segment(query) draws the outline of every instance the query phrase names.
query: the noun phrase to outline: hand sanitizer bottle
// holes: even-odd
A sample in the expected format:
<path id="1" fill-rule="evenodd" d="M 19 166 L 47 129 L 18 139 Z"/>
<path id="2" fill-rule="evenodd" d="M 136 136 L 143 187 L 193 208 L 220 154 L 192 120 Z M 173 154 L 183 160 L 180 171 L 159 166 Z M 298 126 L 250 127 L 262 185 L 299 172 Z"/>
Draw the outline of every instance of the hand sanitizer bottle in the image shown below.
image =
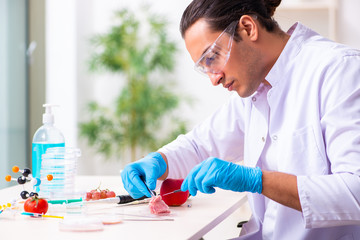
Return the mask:
<path id="1" fill-rule="evenodd" d="M 42 159 L 42 154 L 43 156 L 48 148 L 57 147 L 65 147 L 65 140 L 63 135 L 54 125 L 54 116 L 52 113 L 52 107 L 58 106 L 51 104 L 44 104 L 43 107 L 45 107 L 45 112 L 43 115 L 43 124 L 35 133 L 33 138 L 32 149 L 32 172 L 33 176 L 39 178 L 40 176 L 40 171 Z"/>

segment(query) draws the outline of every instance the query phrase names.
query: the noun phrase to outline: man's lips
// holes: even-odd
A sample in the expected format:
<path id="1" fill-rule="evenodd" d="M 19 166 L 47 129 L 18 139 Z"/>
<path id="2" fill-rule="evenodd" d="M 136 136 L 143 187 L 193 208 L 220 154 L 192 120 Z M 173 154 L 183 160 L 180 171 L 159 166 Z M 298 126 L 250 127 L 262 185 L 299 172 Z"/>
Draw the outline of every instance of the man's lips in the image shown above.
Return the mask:
<path id="1" fill-rule="evenodd" d="M 233 81 L 229 83 L 224 86 L 226 88 L 230 91 L 233 90 L 231 88 L 234 82 L 235 81 Z"/>

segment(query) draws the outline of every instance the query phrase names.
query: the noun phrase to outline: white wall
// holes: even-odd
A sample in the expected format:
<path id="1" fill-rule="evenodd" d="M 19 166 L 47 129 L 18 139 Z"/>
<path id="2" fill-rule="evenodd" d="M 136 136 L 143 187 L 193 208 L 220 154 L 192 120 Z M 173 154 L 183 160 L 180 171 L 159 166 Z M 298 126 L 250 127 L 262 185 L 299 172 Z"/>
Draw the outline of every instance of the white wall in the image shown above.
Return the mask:
<path id="1" fill-rule="evenodd" d="M 77 143 L 77 80 L 76 76 L 77 68 L 76 62 L 77 58 L 76 43 L 77 36 L 76 7 L 76 1 L 70 0 L 47 0 L 46 3 L 46 88 L 46 102 L 60 105 L 60 109 L 54 109 L 55 120 L 55 124 L 64 134 L 67 146 L 75 147 Z"/>
<path id="2" fill-rule="evenodd" d="M 154 1 L 134 0 L 130 1 L 108 0 L 64 0 L 60 1 L 54 0 L 47 0 L 47 10 L 48 30 L 47 37 L 48 59 L 47 68 L 48 74 L 47 99 L 62 106 L 57 113 L 57 126 L 63 130 L 68 145 L 80 147 L 83 153 L 80 162 L 80 174 L 117 174 L 123 166 L 121 162 L 111 161 L 104 162 L 102 157 L 96 154 L 94 150 L 86 146 L 86 141 L 77 138 L 77 123 L 86 120 L 86 103 L 95 100 L 102 104 L 112 104 L 121 87 L 119 76 L 113 74 L 95 73 L 89 73 L 87 62 L 92 50 L 88 40 L 97 33 L 104 33 L 111 25 L 114 11 L 126 7 L 133 9 L 144 3 L 151 3 L 151 10 L 167 16 L 170 25 L 169 34 L 177 42 L 180 50 L 174 76 L 177 82 L 177 92 L 193 97 L 196 101 L 190 106 L 184 106 L 181 110 L 184 116 L 188 120 L 190 128 L 201 121 L 228 99 L 229 93 L 221 87 L 212 87 L 210 81 L 193 70 L 193 63 L 185 48 L 179 32 L 179 24 L 182 13 L 191 0 L 160 0 Z M 340 42 L 360 48 L 360 29 L 356 26 L 359 22 L 360 0 L 340 0 L 337 15 L 337 26 L 336 36 Z M 305 10 L 301 16 L 318 32 L 327 31 L 329 23 L 324 22 L 320 24 L 322 15 L 310 14 Z M 288 24 L 297 20 L 284 15 L 279 24 Z M 286 3 L 296 2 L 301 4 L 302 0 L 285 0 Z M 306 3 L 312 2 L 303 0 Z"/>
<path id="3" fill-rule="evenodd" d="M 339 42 L 346 44 L 355 48 L 360 49 L 360 29 L 359 25 L 360 21 L 360 0 L 339 0 L 338 16 L 337 25 L 337 38 Z"/>

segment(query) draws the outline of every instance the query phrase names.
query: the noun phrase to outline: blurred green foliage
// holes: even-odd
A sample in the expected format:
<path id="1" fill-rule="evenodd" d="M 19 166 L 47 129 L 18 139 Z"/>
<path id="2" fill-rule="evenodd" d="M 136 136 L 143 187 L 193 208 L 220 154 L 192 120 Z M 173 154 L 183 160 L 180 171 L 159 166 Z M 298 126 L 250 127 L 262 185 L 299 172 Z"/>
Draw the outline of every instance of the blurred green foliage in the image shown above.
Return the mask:
<path id="1" fill-rule="evenodd" d="M 146 17 L 146 21 L 140 21 L 130 10 L 124 9 L 115 13 L 117 22 L 107 33 L 93 37 L 91 41 L 95 51 L 90 59 L 90 68 L 95 71 L 102 69 L 108 71 L 119 73 L 124 77 L 120 79 L 126 82 L 115 102 L 113 107 L 105 107 L 93 102 L 89 103 L 88 107 L 90 115 L 89 121 L 80 123 L 79 127 L 81 136 L 87 139 L 89 144 L 94 147 L 100 153 L 108 157 L 119 154 L 124 150 L 131 148 L 131 162 L 139 158 L 137 150 L 155 151 L 164 144 L 172 140 L 178 135 L 186 131 L 185 122 L 176 116 L 174 111 L 179 105 L 180 97 L 171 92 L 166 86 L 170 86 L 171 80 L 166 78 L 166 74 L 173 70 L 175 62 L 176 44 L 169 40 L 166 29 L 167 23 L 162 17 L 145 12 L 136 16 Z M 171 133 L 163 131 L 164 122 L 167 122 L 167 128 L 175 129 Z M 154 77 L 159 75 L 163 77 Z"/>

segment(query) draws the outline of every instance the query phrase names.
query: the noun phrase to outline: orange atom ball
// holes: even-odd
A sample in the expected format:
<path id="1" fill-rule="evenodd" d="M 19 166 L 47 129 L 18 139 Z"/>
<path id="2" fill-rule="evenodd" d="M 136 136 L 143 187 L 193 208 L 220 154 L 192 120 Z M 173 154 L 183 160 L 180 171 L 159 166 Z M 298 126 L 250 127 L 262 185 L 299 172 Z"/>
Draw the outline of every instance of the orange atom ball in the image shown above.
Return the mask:
<path id="1" fill-rule="evenodd" d="M 18 166 L 14 166 L 12 169 L 13 172 L 15 173 L 19 172 L 19 167 Z"/>
<path id="2" fill-rule="evenodd" d="M 48 176 L 47 174 L 47 180 L 49 181 L 53 180 L 53 175 L 49 174 Z"/>
<path id="3" fill-rule="evenodd" d="M 5 180 L 9 182 L 11 181 L 11 177 L 12 176 L 8 175 L 6 177 L 5 175 Z"/>

